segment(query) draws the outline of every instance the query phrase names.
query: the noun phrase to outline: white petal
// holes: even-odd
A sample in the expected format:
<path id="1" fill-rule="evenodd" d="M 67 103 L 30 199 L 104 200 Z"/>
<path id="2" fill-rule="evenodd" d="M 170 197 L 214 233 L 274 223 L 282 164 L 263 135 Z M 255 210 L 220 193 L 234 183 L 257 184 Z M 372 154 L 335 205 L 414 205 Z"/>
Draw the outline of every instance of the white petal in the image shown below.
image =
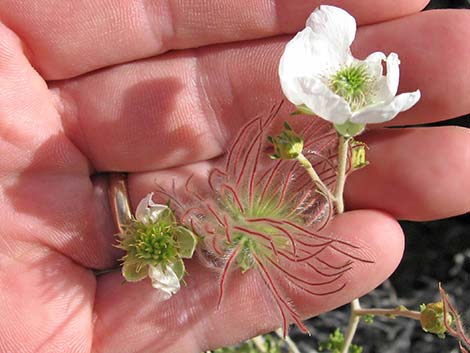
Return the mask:
<path id="1" fill-rule="evenodd" d="M 343 65 L 345 60 L 349 59 L 350 54 L 340 53 L 334 45 L 325 37 L 317 35 L 311 29 L 307 27 L 296 35 L 292 40 L 288 42 L 281 57 L 279 67 L 279 74 L 281 81 L 289 78 L 301 76 L 326 76 L 329 72 L 333 72 Z"/>
<path id="2" fill-rule="evenodd" d="M 315 35 L 310 28 L 306 28 L 295 36 L 287 45 L 280 61 L 279 70 L 280 81 L 283 92 L 289 101 L 296 105 L 306 104 L 302 87 L 299 83 L 302 80 L 310 79 L 314 81 L 324 79 L 331 72 L 333 72 L 341 66 L 344 57 L 339 56 L 337 51 L 326 38 Z M 350 59 L 349 53 L 346 57 Z M 313 82 L 308 85 L 315 85 Z"/>
<path id="3" fill-rule="evenodd" d="M 355 37 L 356 31 L 356 21 L 349 13 L 342 9 L 334 6 L 322 5 L 314 11 L 309 17 L 306 23 L 306 25 L 312 29 L 314 33 L 326 38 L 330 42 L 337 48 L 337 50 L 343 53 L 349 53 L 350 49 L 349 48 Z"/>
<path id="4" fill-rule="evenodd" d="M 409 93 L 404 93 L 394 97 L 391 101 L 382 103 L 367 107 L 354 113 L 350 120 L 354 123 L 379 123 L 391 120 L 398 114 L 403 111 L 410 109 L 414 105 L 415 105 L 420 98 L 420 91 L 419 90 Z"/>
<path id="5" fill-rule="evenodd" d="M 386 60 L 387 68 L 387 73 L 386 73 L 388 89 L 389 89 L 391 96 L 395 96 L 397 92 L 399 83 L 399 67 L 400 61 L 397 54 L 395 53 L 390 53 Z"/>
<path id="6" fill-rule="evenodd" d="M 136 214 L 136 218 L 141 221 L 148 215 L 148 210 L 149 200 L 151 200 L 153 196 L 153 193 L 149 193 L 140 201 L 137 207 L 135 214 Z"/>
<path id="7" fill-rule="evenodd" d="M 150 193 L 140 201 L 137 207 L 135 215 L 136 219 L 144 223 L 155 222 L 158 218 L 159 214 L 168 206 L 164 205 L 157 204 L 152 201 L 153 193 Z"/>
<path id="8" fill-rule="evenodd" d="M 352 115 L 352 113 L 348 103 L 341 97 L 332 92 L 321 80 L 313 80 L 309 78 L 300 78 L 298 81 L 300 87 L 304 104 L 318 116 L 335 124 L 344 124 Z"/>
<path id="9" fill-rule="evenodd" d="M 355 61 L 350 52 L 349 46 L 355 37 L 356 25 L 354 18 L 342 9 L 330 6 L 321 6 L 313 12 L 307 21 L 307 27 L 296 35 L 287 45 L 280 61 L 279 74 L 282 90 L 289 101 L 298 106 L 304 104 L 311 108 L 308 102 L 312 102 L 311 93 L 320 93 L 323 97 L 322 102 L 312 103 L 317 109 L 316 113 L 328 120 L 332 119 L 344 122 L 349 109 L 345 109 L 342 98 L 338 97 L 331 92 L 326 92 L 325 84 L 318 84 L 319 80 L 325 80 L 341 67 Z M 330 113 L 327 117 L 319 112 L 331 111 L 341 111 L 342 115 L 332 118 Z M 305 88 L 315 88 L 313 91 Z M 326 105 L 332 105 L 329 109 Z"/>
<path id="10" fill-rule="evenodd" d="M 163 270 L 161 265 L 156 266 L 149 266 L 149 276 L 152 282 L 152 288 L 159 289 L 166 293 L 166 299 L 170 298 L 174 294 L 178 292 L 180 288 L 180 282 L 177 276 L 173 270 L 168 266 Z"/>
<path id="11" fill-rule="evenodd" d="M 279 68 L 279 75 L 285 77 L 293 77 L 301 75 L 305 75 L 312 76 L 317 74 L 322 71 L 322 67 L 319 68 L 312 64 L 312 59 L 319 54 L 315 52 L 314 44 L 315 40 L 315 36 L 310 28 L 305 28 L 305 29 L 297 33 L 295 37 L 287 43 L 282 56 L 281 56 Z"/>
<path id="12" fill-rule="evenodd" d="M 384 53 L 380 52 L 375 52 L 371 54 L 363 61 L 367 64 L 367 65 L 369 73 L 372 77 L 376 79 L 381 77 L 383 72 L 383 69 L 382 62 L 386 60 L 386 57 Z"/>
<path id="13" fill-rule="evenodd" d="M 381 104 L 386 102 L 390 102 L 394 97 L 391 93 L 388 86 L 387 80 L 385 76 L 383 76 L 378 79 L 375 82 L 373 102 L 371 105 Z"/>

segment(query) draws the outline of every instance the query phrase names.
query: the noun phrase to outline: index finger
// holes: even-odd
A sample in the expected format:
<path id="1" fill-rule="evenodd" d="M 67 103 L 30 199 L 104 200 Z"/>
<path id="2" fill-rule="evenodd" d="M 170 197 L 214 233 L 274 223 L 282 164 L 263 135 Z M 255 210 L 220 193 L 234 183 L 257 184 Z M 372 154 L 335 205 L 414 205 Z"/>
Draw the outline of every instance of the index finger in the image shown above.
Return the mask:
<path id="1" fill-rule="evenodd" d="M 296 32 L 302 27 L 308 14 L 322 1 L 284 0 L 256 0 L 244 1 L 222 0 L 190 1 L 163 0 L 119 1 L 110 0 L 68 1 L 59 0 L 35 1 L 1 0 L 0 17 L 4 23 L 20 36 L 24 42 L 33 65 L 45 79 L 63 79 L 79 75 L 103 67 L 153 56 L 172 49 L 194 48 L 219 43 L 246 40 Z M 427 4 L 428 0 L 377 0 L 372 7 L 369 0 L 344 1 L 338 0 L 330 3 L 344 8 L 358 19 L 359 25 L 383 21 L 419 11 Z"/>

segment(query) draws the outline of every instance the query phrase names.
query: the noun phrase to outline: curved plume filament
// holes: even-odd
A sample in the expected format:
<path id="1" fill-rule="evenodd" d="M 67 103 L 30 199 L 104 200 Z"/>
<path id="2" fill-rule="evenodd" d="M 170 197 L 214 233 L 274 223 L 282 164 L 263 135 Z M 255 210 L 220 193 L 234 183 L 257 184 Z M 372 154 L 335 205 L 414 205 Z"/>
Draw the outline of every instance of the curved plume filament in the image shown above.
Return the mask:
<path id="1" fill-rule="evenodd" d="M 227 278 L 230 268 L 238 255 L 241 248 L 240 244 L 239 246 L 235 247 L 229 256 L 222 271 L 221 278 L 219 282 L 219 295 L 217 303 L 217 309 L 219 309 L 223 298 L 224 288 L 225 282 Z"/>
<path id="2" fill-rule="evenodd" d="M 339 270 L 343 269 L 351 265 L 352 265 L 353 261 L 350 260 L 345 263 L 346 264 L 340 265 L 333 265 L 330 263 L 320 258 L 319 257 L 318 261 L 327 267 L 332 269 Z"/>
<path id="3" fill-rule="evenodd" d="M 252 126 L 252 125 L 257 123 L 260 118 L 255 118 L 249 122 L 242 128 L 237 136 L 234 141 L 227 155 L 227 158 L 225 168 L 228 174 L 234 173 L 233 172 L 233 170 L 230 170 L 231 165 L 236 172 L 236 161 L 233 166 L 232 164 L 233 160 L 233 155 L 236 154 L 237 156 L 236 160 L 238 160 L 243 149 L 243 145 L 241 148 L 240 145 L 241 141 L 246 137 L 247 136 L 245 136 Z"/>
<path id="4" fill-rule="evenodd" d="M 193 190 L 192 191 L 190 187 L 191 185 L 192 179 L 194 175 L 190 175 L 186 181 L 185 185 L 185 189 L 187 193 L 192 195 L 197 199 L 200 201 L 203 201 L 203 197 L 201 196 Z"/>
<path id="5" fill-rule="evenodd" d="M 263 233 L 248 229 L 243 227 L 235 226 L 234 229 L 250 235 L 259 237 L 269 242 L 270 246 L 269 248 L 273 251 L 273 253 L 277 258 L 278 254 L 278 251 L 276 247 L 272 238 Z"/>
<path id="6" fill-rule="evenodd" d="M 335 282 L 340 278 L 343 276 L 344 272 L 341 273 L 335 276 L 331 279 L 326 281 L 320 282 L 311 282 L 303 279 L 288 271 L 284 268 L 279 265 L 274 261 L 270 259 L 268 261 L 275 267 L 280 271 L 285 274 L 290 278 L 303 284 L 305 284 L 309 286 L 323 286 L 331 284 Z"/>
<path id="7" fill-rule="evenodd" d="M 248 163 L 250 159 L 252 151 L 256 145 L 259 141 L 259 140 L 262 135 L 263 131 L 259 131 L 255 136 L 249 147 L 243 160 L 242 166 L 236 182 L 237 186 L 239 185 L 244 175 L 248 165 Z"/>
<path id="8" fill-rule="evenodd" d="M 226 240 L 229 245 L 230 243 L 231 245 L 232 241 L 230 233 L 230 229 L 227 217 L 228 216 L 224 214 L 223 219 L 224 226 L 225 230 Z"/>
<path id="9" fill-rule="evenodd" d="M 223 183 L 221 187 L 221 193 L 223 193 L 227 190 L 230 192 L 233 197 L 235 201 L 237 206 L 241 213 L 245 213 L 245 209 L 237 192 L 233 187 L 226 183 Z"/>
<path id="10" fill-rule="evenodd" d="M 326 296 L 334 294 L 339 292 L 346 287 L 346 283 L 341 284 L 339 287 L 329 291 L 325 292 L 319 292 L 313 291 L 298 284 L 299 283 L 293 282 L 291 279 L 290 283 L 294 284 L 294 286 L 298 288 L 302 291 L 314 296 Z"/>
<path id="11" fill-rule="evenodd" d="M 276 164 L 271 170 L 269 169 L 266 170 L 265 174 L 262 175 L 259 180 L 259 184 L 269 173 L 270 175 L 267 181 L 263 187 L 260 198 L 260 203 L 262 203 L 265 197 L 266 193 L 271 186 L 273 184 L 271 184 L 275 176 L 277 171 L 281 165 L 282 161 L 283 160 L 278 160 L 280 161 L 276 161 Z"/>
<path id="12" fill-rule="evenodd" d="M 281 305 L 279 305 L 283 319 L 283 324 L 284 334 L 288 333 L 287 332 L 287 319 L 283 308 L 285 308 L 288 312 L 301 331 L 305 333 L 309 332 L 305 325 L 302 322 L 300 317 L 291 306 L 283 297 L 279 292 L 271 276 L 266 268 L 263 264 L 258 257 L 254 256 L 255 261 L 260 268 L 262 274 L 264 274 L 263 278 L 271 291 L 275 297 Z"/>
<path id="13" fill-rule="evenodd" d="M 227 173 L 222 171 L 218 168 L 213 168 L 210 172 L 208 176 L 208 184 L 212 192 L 216 192 L 216 188 L 214 184 L 214 180 L 213 180 L 215 175 L 218 175 L 224 178 L 227 177 Z"/>

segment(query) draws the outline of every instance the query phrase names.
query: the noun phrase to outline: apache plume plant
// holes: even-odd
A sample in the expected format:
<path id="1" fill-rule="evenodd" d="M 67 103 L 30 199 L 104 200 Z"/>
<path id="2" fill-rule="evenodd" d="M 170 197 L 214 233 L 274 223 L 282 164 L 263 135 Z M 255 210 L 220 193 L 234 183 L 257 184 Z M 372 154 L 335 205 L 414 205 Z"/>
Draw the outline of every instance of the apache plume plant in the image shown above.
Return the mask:
<path id="1" fill-rule="evenodd" d="M 346 177 L 355 170 L 367 166 L 366 145 L 355 138 L 365 131 L 366 124 L 386 122 L 416 104 L 420 98 L 420 91 L 397 94 L 399 79 L 399 60 L 397 54 L 372 53 L 364 60 L 355 59 L 349 50 L 356 33 L 356 20 L 343 10 L 332 6 L 321 6 L 310 15 L 303 31 L 299 32 L 287 45 L 280 61 L 279 72 L 281 86 L 286 98 L 297 107 L 292 115 L 304 114 L 317 116 L 293 117 L 282 125 L 278 120 L 282 104 L 276 105 L 267 116 L 257 117 L 247 123 L 233 141 L 222 166 L 209 171 L 203 187 L 194 188 L 192 177 L 187 180 L 183 193 L 160 188 L 157 192 L 169 199 L 167 206 L 153 203 L 151 193 L 137 207 L 136 216 L 120 236 L 119 247 L 125 250 L 122 273 L 128 281 L 138 281 L 149 276 L 153 287 L 165 292 L 165 300 L 177 292 L 186 272 L 183 259 L 191 258 L 195 250 L 204 264 L 218 271 L 219 294 L 217 308 L 221 305 L 226 291 L 231 289 L 229 280 L 252 271 L 272 296 L 272 302 L 278 309 L 284 337 L 290 322 L 296 323 L 302 331 L 308 332 L 295 305 L 295 298 L 333 296 L 347 287 L 346 273 L 352 270 L 356 262 L 373 263 L 363 255 L 361 247 L 321 231 L 334 215 L 344 212 L 343 194 Z M 405 317 L 421 321 L 423 330 L 442 336 L 446 333 L 459 339 L 461 353 L 468 353 L 470 342 L 457 312 L 441 288 L 442 301 L 423 305 L 420 312 L 400 307 L 393 309 L 362 309 L 357 298 L 351 304 L 351 316 L 345 336 L 339 331 L 330 337 L 327 349 L 343 353 L 362 350 L 351 341 L 361 317 L 370 319 L 374 316 Z"/>
<path id="2" fill-rule="evenodd" d="M 174 197 L 175 212 L 179 215 L 179 221 L 185 226 L 192 229 L 200 237 L 199 252 L 205 263 L 219 271 L 219 292 L 218 307 L 222 303 L 224 292 L 229 289 L 229 279 L 239 273 L 255 271 L 268 289 L 280 314 L 284 335 L 287 331 L 288 322 L 295 322 L 303 331 L 307 331 L 291 297 L 307 294 L 315 297 L 333 295 L 348 286 L 344 274 L 352 269 L 355 261 L 368 262 L 362 255 L 359 247 L 335 237 L 322 235 L 319 231 L 329 219 L 332 212 L 331 203 L 325 196 L 317 191 L 304 167 L 295 161 L 280 159 L 273 160 L 268 153 L 272 148 L 271 141 L 291 136 L 297 142 L 295 155 L 301 152 L 311 159 L 326 185 L 334 185 L 336 164 L 333 148 L 337 142 L 336 131 L 319 119 L 311 119 L 302 128 L 298 136 L 291 130 L 281 133 L 281 137 L 267 139 L 275 123 L 281 104 L 266 117 L 255 118 L 241 129 L 227 155 L 224 167 L 211 170 L 207 182 L 209 191 L 206 196 L 192 191 L 191 179 L 187 181 L 185 197 Z"/>

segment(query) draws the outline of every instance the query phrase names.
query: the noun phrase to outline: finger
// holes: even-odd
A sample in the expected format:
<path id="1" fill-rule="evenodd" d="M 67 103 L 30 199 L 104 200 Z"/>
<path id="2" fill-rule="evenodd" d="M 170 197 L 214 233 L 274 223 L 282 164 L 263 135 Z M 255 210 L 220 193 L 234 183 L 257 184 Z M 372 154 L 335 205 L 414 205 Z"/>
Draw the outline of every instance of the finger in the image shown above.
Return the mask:
<path id="1" fill-rule="evenodd" d="M 24 56 L 20 40 L 0 23 L 0 211 L 0 305 L 1 309 L 0 330 L 0 352 L 30 352 L 65 351 L 86 352 L 90 350 L 92 329 L 92 312 L 95 284 L 94 276 L 60 253 L 60 249 L 53 245 L 62 244 L 65 250 L 72 243 L 78 244 L 76 258 L 80 258 L 84 240 L 74 230 L 87 228 L 82 216 L 84 210 L 66 203 L 82 196 L 82 188 L 73 184 L 90 169 L 85 159 L 63 135 L 59 116 L 51 103 L 51 96 L 45 83 L 32 68 Z M 71 172 L 71 184 L 64 188 L 66 184 L 56 182 L 66 178 L 67 171 Z M 83 221 L 81 226 L 74 221 Z"/>
<path id="2" fill-rule="evenodd" d="M 10 0 L 3 0 L 0 12 L 1 19 L 22 38 L 29 50 L 33 64 L 46 79 L 59 79 L 79 75 L 99 68 L 152 56 L 172 49 L 193 48 L 216 43 L 238 41 L 295 32 L 302 27 L 308 15 L 321 2 L 287 1 L 253 0 L 249 2 L 243 1 L 214 0 L 189 3 L 174 1 L 141 1 L 135 2 L 89 1 L 72 4 L 59 0 L 34 2 Z M 398 17 L 421 10 L 428 1 L 424 0 L 405 1 L 389 0 L 377 1 L 372 8 L 367 0 L 360 0 L 353 3 L 346 1 L 335 1 L 336 5 L 343 6 L 359 19 L 359 23 L 370 23 Z"/>
<path id="3" fill-rule="evenodd" d="M 352 209 L 365 208 L 382 209 L 398 218 L 422 221 L 444 218 L 459 215 L 470 211 L 470 133 L 470 129 L 455 127 L 441 127 L 437 128 L 378 130 L 365 135 L 363 139 L 371 148 L 367 152 L 370 165 L 352 175 L 347 183 L 346 190 L 347 207 Z"/>
<path id="4" fill-rule="evenodd" d="M 462 214 L 470 210 L 470 177 L 470 129 L 455 127 L 384 129 L 369 132 L 360 136 L 360 140 L 366 142 L 369 147 L 366 154 L 370 164 L 361 170 L 354 172 L 346 182 L 346 206 L 350 209 L 381 209 L 397 218 L 422 221 L 449 217 Z M 164 171 L 134 174 L 130 179 L 130 185 L 134 205 L 150 191 L 156 190 L 158 184 L 170 190 L 173 180 L 178 188 L 184 189 L 185 181 L 190 175 L 194 175 L 193 180 L 207 180 L 208 170 L 214 167 L 214 162 L 203 162 Z M 198 190 L 202 189 L 204 184 L 197 185 Z M 162 204 L 168 199 L 161 199 Z"/>
<path id="5" fill-rule="evenodd" d="M 99 278 L 95 306 L 97 318 L 94 335 L 94 350 L 99 351 L 126 352 L 131 351 L 157 351 L 162 353 L 180 351 L 195 353 L 231 344 L 281 326 L 282 320 L 269 291 L 254 269 L 241 276 L 235 273 L 223 300 L 220 310 L 216 310 L 218 291 L 218 275 L 214 271 L 203 268 L 193 260 L 188 269 L 187 286 L 168 301 L 159 303 L 159 293 L 146 281 L 134 284 L 121 285 L 122 279 L 119 274 L 107 275 Z M 401 257 L 403 249 L 402 231 L 399 226 L 391 217 L 377 211 L 355 211 L 336 217 L 325 233 L 338 235 L 342 240 L 350 241 L 361 246 L 363 253 L 377 262 L 370 264 L 356 264 L 348 275 L 346 288 L 335 294 L 324 296 L 312 296 L 296 290 L 290 287 L 287 294 L 292 300 L 297 310 L 306 318 L 337 307 L 372 290 L 390 275 L 397 265 Z M 312 272 L 305 276 L 305 280 L 315 280 L 317 276 Z"/>
<path id="6" fill-rule="evenodd" d="M 2 309 L 0 324 L 0 352 L 74 352 L 81 353 L 90 352 L 92 337 L 93 306 L 96 281 L 92 273 L 77 265 L 73 261 L 46 247 L 36 244 L 19 240 L 5 239 L 2 228 L 0 240 L 0 305 Z"/>
<path id="7" fill-rule="evenodd" d="M 112 247 L 114 228 L 107 204 L 105 183 L 97 177 L 92 183 L 89 176 L 91 172 L 88 161 L 65 135 L 60 118 L 52 103 L 52 98 L 45 83 L 30 65 L 24 56 L 20 40 L 11 31 L 0 25 L 0 117 L 0 213 L 2 220 L 2 237 L 11 242 L 25 242 L 45 246 L 65 255 L 84 266 L 96 268 L 108 267 L 114 264 L 117 252 Z"/>
<path id="8" fill-rule="evenodd" d="M 57 83 L 53 87 L 68 135 L 100 170 L 117 170 L 138 171 L 165 168 L 215 157 L 224 152 L 229 141 L 244 123 L 258 114 L 268 112 L 273 103 L 279 101 L 282 97 L 277 74 L 278 60 L 287 39 L 276 39 L 202 49 L 189 53 L 173 53 L 160 58 L 116 67 L 73 80 Z M 402 58 L 401 90 L 422 89 L 422 99 L 415 108 L 404 114 L 399 123 L 418 124 L 465 114 L 470 110 L 470 102 L 467 98 L 470 87 L 470 67 L 466 64 L 470 59 L 470 43 L 460 38 L 470 36 L 470 11 L 446 11 L 442 12 L 426 12 L 418 15 L 360 29 L 355 50 L 363 56 L 377 49 L 398 52 Z M 294 108 L 286 106 L 285 115 Z M 433 33 L 433 41 L 429 42 L 429 33 Z"/>

